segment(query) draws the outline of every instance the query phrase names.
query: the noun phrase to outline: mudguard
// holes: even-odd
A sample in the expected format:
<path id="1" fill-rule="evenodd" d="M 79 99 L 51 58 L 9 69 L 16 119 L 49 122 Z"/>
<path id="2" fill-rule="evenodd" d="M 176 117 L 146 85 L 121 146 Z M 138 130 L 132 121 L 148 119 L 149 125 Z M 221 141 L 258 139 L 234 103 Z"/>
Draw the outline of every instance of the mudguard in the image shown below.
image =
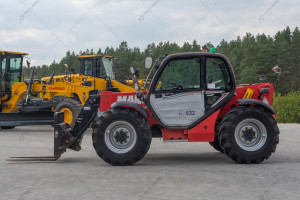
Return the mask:
<path id="1" fill-rule="evenodd" d="M 127 107 L 133 108 L 142 114 L 144 117 L 149 118 L 149 115 L 147 111 L 141 106 L 135 103 L 126 101 L 120 101 L 113 103 L 111 106 L 111 108 L 116 109 L 114 108 Z"/>
<path id="2" fill-rule="evenodd" d="M 271 112 L 272 114 L 276 115 L 276 113 L 274 109 L 272 107 L 265 103 L 261 101 L 254 99 L 240 99 L 235 102 L 240 105 L 255 104 L 259 105 L 265 108 Z"/>

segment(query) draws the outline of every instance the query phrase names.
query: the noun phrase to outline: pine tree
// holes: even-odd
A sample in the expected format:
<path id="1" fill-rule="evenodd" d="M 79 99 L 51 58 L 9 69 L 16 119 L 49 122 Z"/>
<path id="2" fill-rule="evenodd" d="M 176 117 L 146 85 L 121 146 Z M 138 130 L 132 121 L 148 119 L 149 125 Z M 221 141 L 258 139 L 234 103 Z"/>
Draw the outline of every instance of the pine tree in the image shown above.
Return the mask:
<path id="1" fill-rule="evenodd" d="M 277 64 L 282 70 L 281 80 L 276 87 L 276 92 L 284 94 L 293 91 L 299 91 L 300 87 L 300 32 L 298 26 L 291 32 L 290 28 L 286 27 L 285 29 L 276 33 L 273 37 L 263 34 L 259 34 L 255 36 L 248 32 L 243 38 L 238 37 L 234 40 L 228 41 L 222 40 L 217 46 L 216 50 L 228 57 L 234 69 L 236 78 L 238 83 L 256 83 L 262 73 L 270 77 L 276 83 L 277 75 L 271 69 Z M 163 55 L 182 52 L 200 51 L 203 49 L 209 51 L 213 46 L 209 41 L 201 47 L 194 39 L 192 43 L 186 42 L 181 46 L 174 42 L 166 41 L 162 41 L 156 44 L 154 42 L 150 44 L 143 50 L 137 47 L 130 48 L 126 41 L 122 41 L 119 46 L 115 48 L 111 47 L 105 47 L 104 53 L 99 46 L 97 52 L 92 49 L 80 50 L 77 55 L 75 52 L 67 51 L 64 57 L 58 63 L 54 60 L 50 65 L 34 66 L 36 74 L 35 78 L 39 79 L 45 76 L 49 76 L 54 70 L 56 74 L 65 74 L 65 64 L 75 68 L 78 73 L 79 69 L 79 63 L 77 58 L 79 55 L 100 54 L 108 55 L 114 57 L 113 67 L 117 80 L 123 80 L 131 77 L 129 69 L 132 65 L 140 69 L 140 78 L 145 78 L 149 70 L 144 68 L 144 61 L 147 56 L 151 56 L 154 60 Z M 29 77 L 31 69 L 25 66 L 23 68 L 23 75 L 25 79 Z"/>

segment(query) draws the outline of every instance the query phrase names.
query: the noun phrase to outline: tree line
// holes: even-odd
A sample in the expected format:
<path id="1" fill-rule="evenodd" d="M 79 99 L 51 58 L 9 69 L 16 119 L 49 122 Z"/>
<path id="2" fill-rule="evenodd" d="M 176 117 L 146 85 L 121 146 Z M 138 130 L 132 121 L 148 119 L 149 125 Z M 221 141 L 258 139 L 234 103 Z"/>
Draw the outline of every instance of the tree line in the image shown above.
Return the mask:
<path id="1" fill-rule="evenodd" d="M 207 50 L 214 47 L 218 53 L 221 53 L 228 57 L 234 69 L 238 84 L 258 83 L 261 74 L 267 75 L 271 81 L 276 82 L 277 76 L 271 69 L 277 65 L 282 69 L 281 79 L 279 83 L 276 87 L 276 92 L 283 94 L 295 91 L 299 91 L 300 85 L 300 32 L 297 26 L 292 32 L 288 26 L 283 30 L 279 31 L 273 36 L 262 34 L 255 35 L 248 33 L 242 37 L 238 37 L 234 40 L 228 41 L 222 40 L 216 47 L 209 42 L 201 46 L 195 39 L 192 43 L 186 42 L 181 46 L 174 42 L 168 42 L 150 43 L 143 51 L 138 47 L 129 47 L 126 41 L 121 42 L 119 46 L 115 48 L 111 47 L 106 47 L 103 52 L 101 48 L 96 51 L 89 49 L 78 53 L 67 51 L 65 56 L 59 62 L 53 61 L 50 65 L 34 66 L 35 70 L 35 78 L 41 78 L 49 75 L 54 71 L 58 74 L 62 74 L 66 71 L 64 64 L 74 68 L 79 72 L 79 63 L 76 57 L 83 55 L 100 54 L 114 56 L 114 71 L 116 75 L 116 79 L 120 81 L 127 79 L 131 77 L 129 69 L 132 65 L 140 69 L 140 77 L 143 78 L 147 75 L 148 70 L 144 68 L 145 57 L 150 56 L 155 59 L 163 55 L 182 52 L 193 52 Z M 23 73 L 25 77 L 29 77 L 31 68 L 23 67 Z"/>

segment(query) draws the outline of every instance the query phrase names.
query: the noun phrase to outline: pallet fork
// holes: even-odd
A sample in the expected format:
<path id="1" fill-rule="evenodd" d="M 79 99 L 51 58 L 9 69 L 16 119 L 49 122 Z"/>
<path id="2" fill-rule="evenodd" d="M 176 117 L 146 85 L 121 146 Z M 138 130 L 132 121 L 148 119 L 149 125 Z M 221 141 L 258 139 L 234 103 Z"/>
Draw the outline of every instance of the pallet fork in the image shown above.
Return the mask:
<path id="1" fill-rule="evenodd" d="M 82 138 L 86 130 L 96 117 L 99 106 L 100 100 L 100 95 L 91 95 L 83 107 L 78 117 L 75 125 L 73 130 L 70 125 L 64 122 L 64 112 L 56 112 L 54 115 L 54 156 L 23 157 L 10 157 L 5 160 L 7 161 L 55 161 L 59 159 L 64 152 L 66 152 L 67 148 L 77 151 L 81 150 L 80 143 L 81 145 Z"/>

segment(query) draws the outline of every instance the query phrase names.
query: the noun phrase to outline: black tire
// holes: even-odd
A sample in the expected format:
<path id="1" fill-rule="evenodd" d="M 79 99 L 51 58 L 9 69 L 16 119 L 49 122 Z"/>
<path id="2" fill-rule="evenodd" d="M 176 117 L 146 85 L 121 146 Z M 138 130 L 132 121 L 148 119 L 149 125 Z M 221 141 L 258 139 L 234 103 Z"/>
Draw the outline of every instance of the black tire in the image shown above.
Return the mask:
<path id="1" fill-rule="evenodd" d="M 275 120 L 272 116 L 270 112 L 261 107 L 251 106 L 239 106 L 234 108 L 225 115 L 222 120 L 220 125 L 219 138 L 219 142 L 221 147 L 224 151 L 227 156 L 238 163 L 260 163 L 265 160 L 269 158 L 271 154 L 275 152 L 277 144 L 279 143 L 279 130 L 277 124 Z"/>
<path id="2" fill-rule="evenodd" d="M 113 165 L 130 165 L 135 163 L 142 159 L 146 154 L 149 150 L 152 138 L 151 133 L 148 122 L 136 111 L 126 108 L 119 108 L 115 109 L 112 109 L 104 113 L 97 121 L 94 125 L 92 136 L 93 144 L 95 150 L 99 157 L 103 159 L 106 162 Z"/>
<path id="3" fill-rule="evenodd" d="M 55 112 L 60 112 L 65 110 L 63 109 L 68 109 L 72 115 L 72 119 L 69 120 L 67 119 L 66 118 L 67 117 L 65 113 L 65 123 L 66 122 L 73 128 L 75 125 L 76 120 L 79 115 L 82 108 L 81 104 L 77 101 L 66 97 L 56 96 L 58 97 L 57 100 L 59 102 L 56 106 L 55 108 Z M 62 101 L 59 101 L 60 100 Z"/>
<path id="4" fill-rule="evenodd" d="M 214 140 L 213 142 L 209 142 L 210 145 L 216 150 L 222 153 L 224 153 L 224 152 L 220 145 L 219 140 L 219 132 L 220 124 L 219 124 L 215 126 L 215 133 Z"/>
<path id="5" fill-rule="evenodd" d="M 0 128 L 5 129 L 12 129 L 16 127 L 14 126 L 3 126 Z"/>
<path id="6" fill-rule="evenodd" d="M 216 150 L 222 153 L 224 153 L 224 152 L 220 145 L 219 141 L 218 132 L 215 133 L 214 141 L 213 142 L 209 142 L 210 145 Z"/>

